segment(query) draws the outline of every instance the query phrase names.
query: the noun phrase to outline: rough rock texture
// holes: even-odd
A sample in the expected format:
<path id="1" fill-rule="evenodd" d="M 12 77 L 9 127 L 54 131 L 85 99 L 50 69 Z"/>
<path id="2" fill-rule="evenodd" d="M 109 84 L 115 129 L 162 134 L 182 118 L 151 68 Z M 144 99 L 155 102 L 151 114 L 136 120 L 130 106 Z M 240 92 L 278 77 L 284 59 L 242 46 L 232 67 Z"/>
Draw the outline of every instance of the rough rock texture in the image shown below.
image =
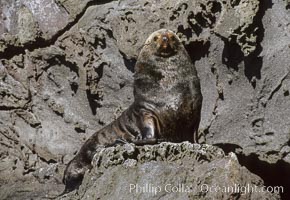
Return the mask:
<path id="1" fill-rule="evenodd" d="M 250 173 L 246 168 L 239 165 L 236 155 L 232 153 L 228 156 L 224 156 L 224 152 L 219 148 L 208 145 L 191 144 L 187 142 L 178 144 L 170 143 L 161 143 L 160 145 L 137 147 L 131 144 L 126 144 L 122 146 L 98 149 L 93 162 L 94 170 L 86 175 L 82 185 L 77 194 L 71 193 L 62 199 L 121 199 L 161 199 L 174 199 L 178 200 L 193 199 L 243 199 L 247 200 L 254 199 L 279 199 L 279 195 L 266 192 L 257 192 L 262 190 L 263 182 L 259 177 Z M 206 192 L 211 186 L 220 187 L 219 192 L 214 192 L 215 188 L 210 192 Z M 256 192 L 240 191 L 244 188 L 256 188 Z M 235 190 L 235 184 L 240 190 Z"/>
<path id="2" fill-rule="evenodd" d="M 18 199 L 39 197 L 50 191 L 62 192 L 63 187 L 61 180 L 64 167 L 88 137 L 93 133 L 116 118 L 132 101 L 133 96 L 132 85 L 134 66 L 139 51 L 148 35 L 159 28 L 167 28 L 176 32 L 182 39 L 197 68 L 201 83 L 203 102 L 199 141 L 219 146 L 227 153 L 232 151 L 236 153 L 240 163 L 262 178 L 267 186 L 285 186 L 285 191 L 281 196 L 285 199 L 290 199 L 290 114 L 290 75 L 289 70 L 290 18 L 289 1 L 281 0 L 266 1 L 252 0 L 181 0 L 175 1 L 155 0 L 151 1 L 141 0 L 100 1 L 86 0 L 82 1 L 72 0 L 8 0 L 0 2 L 0 196 L 4 199 Z"/>

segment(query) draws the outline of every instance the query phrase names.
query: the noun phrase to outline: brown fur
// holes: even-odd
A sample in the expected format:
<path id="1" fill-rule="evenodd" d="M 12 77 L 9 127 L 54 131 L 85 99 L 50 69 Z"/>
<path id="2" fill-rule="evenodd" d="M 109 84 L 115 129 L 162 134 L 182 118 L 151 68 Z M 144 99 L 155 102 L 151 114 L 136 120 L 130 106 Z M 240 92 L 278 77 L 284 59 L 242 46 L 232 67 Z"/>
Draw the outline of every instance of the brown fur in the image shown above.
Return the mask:
<path id="1" fill-rule="evenodd" d="M 91 163 L 95 150 L 99 145 L 110 146 L 121 142 L 132 142 L 136 144 L 152 144 L 156 143 L 160 140 L 176 142 L 186 141 L 193 141 L 194 133 L 198 127 L 200 116 L 202 98 L 199 81 L 196 70 L 178 37 L 171 31 L 164 29 L 155 32 L 150 35 L 140 53 L 135 67 L 134 84 L 134 102 L 127 110 L 122 113 L 120 117 L 110 124 L 94 134 L 87 140 L 73 160 L 68 165 L 65 171 L 64 178 L 67 192 L 77 187 L 80 183 L 86 170 L 91 167 Z"/>

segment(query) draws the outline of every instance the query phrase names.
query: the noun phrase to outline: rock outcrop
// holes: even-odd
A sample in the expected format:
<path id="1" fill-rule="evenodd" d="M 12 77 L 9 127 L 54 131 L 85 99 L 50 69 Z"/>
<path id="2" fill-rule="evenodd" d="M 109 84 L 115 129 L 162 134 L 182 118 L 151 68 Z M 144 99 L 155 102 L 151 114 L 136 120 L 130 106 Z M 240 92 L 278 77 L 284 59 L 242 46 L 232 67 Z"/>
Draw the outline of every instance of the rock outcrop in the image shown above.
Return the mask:
<path id="1" fill-rule="evenodd" d="M 250 173 L 245 167 L 241 167 L 234 152 L 225 157 L 223 150 L 209 145 L 191 144 L 187 142 L 178 144 L 170 143 L 162 143 L 159 145 L 137 147 L 131 144 L 126 144 L 122 146 L 98 149 L 93 162 L 94 167 L 92 171 L 86 175 L 82 185 L 77 193 L 72 193 L 61 199 L 121 199 L 161 199 L 174 199 L 178 200 L 193 199 L 243 199 L 247 200 L 254 199 L 279 199 L 279 195 L 268 192 L 263 192 L 263 181 L 257 176 Z"/>

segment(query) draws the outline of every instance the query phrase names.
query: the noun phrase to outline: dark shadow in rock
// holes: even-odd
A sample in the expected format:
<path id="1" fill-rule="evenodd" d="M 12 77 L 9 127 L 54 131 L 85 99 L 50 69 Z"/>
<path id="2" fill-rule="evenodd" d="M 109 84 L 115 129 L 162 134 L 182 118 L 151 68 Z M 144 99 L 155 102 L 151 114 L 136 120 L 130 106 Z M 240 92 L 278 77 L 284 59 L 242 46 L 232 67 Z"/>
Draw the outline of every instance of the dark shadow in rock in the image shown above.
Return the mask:
<path id="1" fill-rule="evenodd" d="M 222 10 L 222 4 L 221 3 L 217 1 L 213 1 L 212 3 L 211 1 L 212 5 L 211 12 L 214 13 L 220 13 Z"/>
<path id="2" fill-rule="evenodd" d="M 221 143 L 223 144 L 215 144 L 215 146 L 217 146 L 221 148 L 227 154 L 230 152 L 234 152 L 237 156 L 240 164 L 245 167 L 251 172 L 257 175 L 263 179 L 265 187 L 266 186 L 271 186 L 271 190 L 273 187 L 273 189 L 278 186 L 282 186 L 283 188 L 283 192 L 279 191 L 281 196 L 282 200 L 286 200 L 290 199 L 290 164 L 280 159 L 277 163 L 273 164 L 262 161 L 258 158 L 258 155 L 252 154 L 248 156 L 246 156 L 240 153 L 243 149 L 241 147 L 235 144 Z"/>
<path id="3" fill-rule="evenodd" d="M 218 144 L 214 144 L 214 146 L 218 146 L 219 148 L 223 149 L 223 151 L 227 154 L 231 152 L 238 152 L 242 150 L 242 146 L 241 148 L 240 146 L 236 144 L 224 143 L 216 143 Z"/>
<path id="4" fill-rule="evenodd" d="M 105 49 L 107 47 L 106 44 L 106 38 L 97 38 L 99 37 L 95 38 L 95 41 L 93 45 L 96 49 L 99 45 L 102 49 Z"/>
<path id="5" fill-rule="evenodd" d="M 103 107 L 102 106 L 100 102 L 103 99 L 97 91 L 91 91 L 90 86 L 92 84 L 98 84 L 100 80 L 103 76 L 104 67 L 108 64 L 106 62 L 102 62 L 98 67 L 94 68 L 94 69 L 98 76 L 95 80 L 87 80 L 87 84 L 88 88 L 86 91 L 87 98 L 93 115 L 96 115 L 97 108 Z"/>
<path id="6" fill-rule="evenodd" d="M 243 61 L 244 57 L 242 50 L 241 52 L 241 48 L 237 43 L 233 42 L 230 42 L 226 40 L 224 40 L 224 44 L 225 44 L 222 55 L 222 63 L 226 65 L 227 67 L 232 69 L 236 71 L 238 71 L 238 65 Z"/>
<path id="7" fill-rule="evenodd" d="M 206 27 L 208 26 L 208 22 L 207 21 L 203 15 L 203 13 L 199 12 L 194 16 L 194 18 L 201 27 Z M 201 7 L 204 7 L 203 10 L 206 10 L 205 6 L 201 4 Z"/>
<path id="8" fill-rule="evenodd" d="M 76 94 L 78 90 L 79 86 L 76 82 L 71 82 L 73 83 L 70 83 L 71 90 L 75 93 L 73 94 Z"/>
<path id="9" fill-rule="evenodd" d="M 253 154 L 252 154 L 248 156 L 242 155 L 238 155 L 238 159 L 241 165 L 244 166 L 253 173 L 257 175 L 263 179 L 264 181 L 264 185 L 267 186 L 271 186 L 271 190 L 278 186 L 282 186 L 283 187 L 283 191 L 282 193 L 280 188 L 280 192 L 281 198 L 283 200 L 289 200 L 290 198 L 290 164 L 280 159 L 277 163 L 273 164 L 268 163 L 264 161 L 259 160 L 258 156 Z"/>
<path id="10" fill-rule="evenodd" d="M 78 133 L 85 133 L 85 130 L 81 128 L 77 127 L 75 127 L 74 130 Z"/>
<path id="11" fill-rule="evenodd" d="M 134 68 L 137 61 L 135 58 L 127 58 L 127 56 L 124 52 L 120 51 L 119 51 L 123 58 L 124 62 L 125 65 L 127 69 L 133 73 L 135 72 Z"/>
<path id="12" fill-rule="evenodd" d="M 231 3 L 231 7 L 232 5 L 234 7 L 239 5 L 241 0 L 234 0 L 236 1 L 231 1 L 230 5 Z"/>
<path id="13" fill-rule="evenodd" d="M 258 27 L 256 32 L 257 36 L 257 42 L 255 51 L 245 58 L 244 62 L 245 64 L 245 75 L 251 83 L 254 88 L 256 84 L 252 77 L 254 77 L 257 79 L 261 79 L 261 70 L 263 65 L 263 61 L 262 57 L 259 56 L 263 49 L 262 50 L 261 42 L 263 41 L 265 29 L 264 28 L 262 20 L 264 16 L 266 11 L 270 8 L 272 8 L 272 4 L 271 1 L 261 1 L 259 7 L 259 9 L 256 16 L 254 17 L 252 26 Z M 250 34 L 251 33 L 247 34 L 250 35 Z M 250 30 L 252 29 L 247 29 Z"/>
<path id="14" fill-rule="evenodd" d="M 261 80 L 261 71 L 263 63 L 262 57 L 256 56 L 255 53 L 254 53 L 246 57 L 244 62 L 245 64 L 245 75 L 254 88 L 256 87 L 256 83 L 255 79 L 253 79 L 254 77 L 259 80 L 260 78 Z"/>
<path id="15" fill-rule="evenodd" d="M 187 40 L 188 40 L 193 37 L 192 29 L 188 28 L 184 29 L 183 25 L 179 25 L 177 29 L 177 34 L 180 33 L 186 36 Z"/>
<path id="16" fill-rule="evenodd" d="M 190 56 L 193 63 L 195 63 L 195 61 L 199 60 L 203 57 L 207 56 L 209 53 L 210 42 L 205 40 L 203 41 L 191 41 L 190 43 L 186 44 L 183 43 L 185 47 L 185 48 Z M 177 29 L 177 34 L 180 33 L 186 37 L 189 42 L 191 38 L 192 38 L 194 34 L 193 31 L 197 34 L 198 30 L 196 30 L 192 27 L 193 28 L 189 28 L 183 29 L 185 28 L 181 25 L 179 25 Z"/>
<path id="17" fill-rule="evenodd" d="M 96 115 L 97 108 L 100 108 L 101 106 L 101 104 L 97 101 L 100 100 L 99 96 L 96 94 L 92 94 L 90 90 L 86 90 L 86 93 L 89 104 L 93 115 Z"/>
<path id="18" fill-rule="evenodd" d="M 193 41 L 195 42 L 191 42 L 187 45 L 185 45 L 185 49 L 186 49 L 193 63 L 195 63 L 195 61 L 199 60 L 203 57 L 204 57 L 208 56 L 209 52 L 210 42 L 208 41 Z"/>
<path id="19" fill-rule="evenodd" d="M 7 44 L 7 48 L 2 52 L 0 52 L 0 58 L 4 58 L 8 60 L 12 58 L 17 55 L 24 54 L 26 54 L 25 50 L 27 49 L 28 50 L 33 51 L 34 49 L 47 47 L 51 45 L 50 40 L 48 41 L 47 41 L 42 38 L 36 38 L 35 41 L 26 43 L 22 46 L 16 46 L 9 44 Z M 50 39 L 52 40 L 54 39 Z"/>
<path id="20" fill-rule="evenodd" d="M 264 15 L 266 10 L 272 7 L 272 2 L 268 0 L 266 1 L 261 1 L 259 7 L 257 14 L 254 18 L 252 24 L 247 28 L 246 32 L 247 35 L 251 35 L 256 26 L 257 28 L 256 32 L 257 36 L 256 44 L 251 44 L 257 48 L 248 56 L 244 56 L 240 46 L 235 42 L 230 42 L 224 39 L 225 46 L 223 51 L 222 60 L 223 64 L 224 64 L 229 68 L 231 68 L 238 72 L 238 66 L 243 60 L 245 67 L 244 71 L 245 75 L 255 89 L 256 83 L 254 77 L 257 79 L 261 79 L 261 71 L 263 64 L 262 57 L 259 56 L 263 49 L 262 48 L 261 43 L 264 37 L 265 30 L 262 21 Z M 231 41 L 236 41 L 233 37 Z M 247 31 L 252 31 L 249 33 Z"/>
<path id="21" fill-rule="evenodd" d="M 61 65 L 61 64 L 67 67 L 72 71 L 79 77 L 79 69 L 76 63 L 71 62 L 65 59 L 67 58 L 63 55 L 55 55 L 55 56 L 47 60 L 47 61 L 49 64 L 49 66 L 57 65 Z"/>
<path id="22" fill-rule="evenodd" d="M 205 24 L 203 23 L 205 19 L 202 17 L 201 13 L 198 13 L 198 15 L 194 15 L 194 14 L 195 13 L 191 12 L 188 17 L 189 21 L 188 22 L 191 28 L 198 37 L 202 32 L 203 31 L 202 26 L 203 25 Z M 199 23 L 194 24 L 189 20 L 192 19 L 198 20 L 196 21 Z M 199 24 L 200 21 L 201 24 Z"/>

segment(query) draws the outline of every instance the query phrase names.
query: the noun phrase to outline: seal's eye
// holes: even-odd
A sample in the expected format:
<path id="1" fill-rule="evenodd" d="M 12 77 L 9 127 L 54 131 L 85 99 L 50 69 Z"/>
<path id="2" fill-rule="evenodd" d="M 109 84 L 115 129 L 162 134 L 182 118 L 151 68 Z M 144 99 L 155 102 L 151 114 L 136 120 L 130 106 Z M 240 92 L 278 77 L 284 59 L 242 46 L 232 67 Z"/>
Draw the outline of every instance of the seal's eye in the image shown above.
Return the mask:
<path id="1" fill-rule="evenodd" d="M 158 36 L 156 36 L 152 39 L 156 42 L 158 40 Z"/>

